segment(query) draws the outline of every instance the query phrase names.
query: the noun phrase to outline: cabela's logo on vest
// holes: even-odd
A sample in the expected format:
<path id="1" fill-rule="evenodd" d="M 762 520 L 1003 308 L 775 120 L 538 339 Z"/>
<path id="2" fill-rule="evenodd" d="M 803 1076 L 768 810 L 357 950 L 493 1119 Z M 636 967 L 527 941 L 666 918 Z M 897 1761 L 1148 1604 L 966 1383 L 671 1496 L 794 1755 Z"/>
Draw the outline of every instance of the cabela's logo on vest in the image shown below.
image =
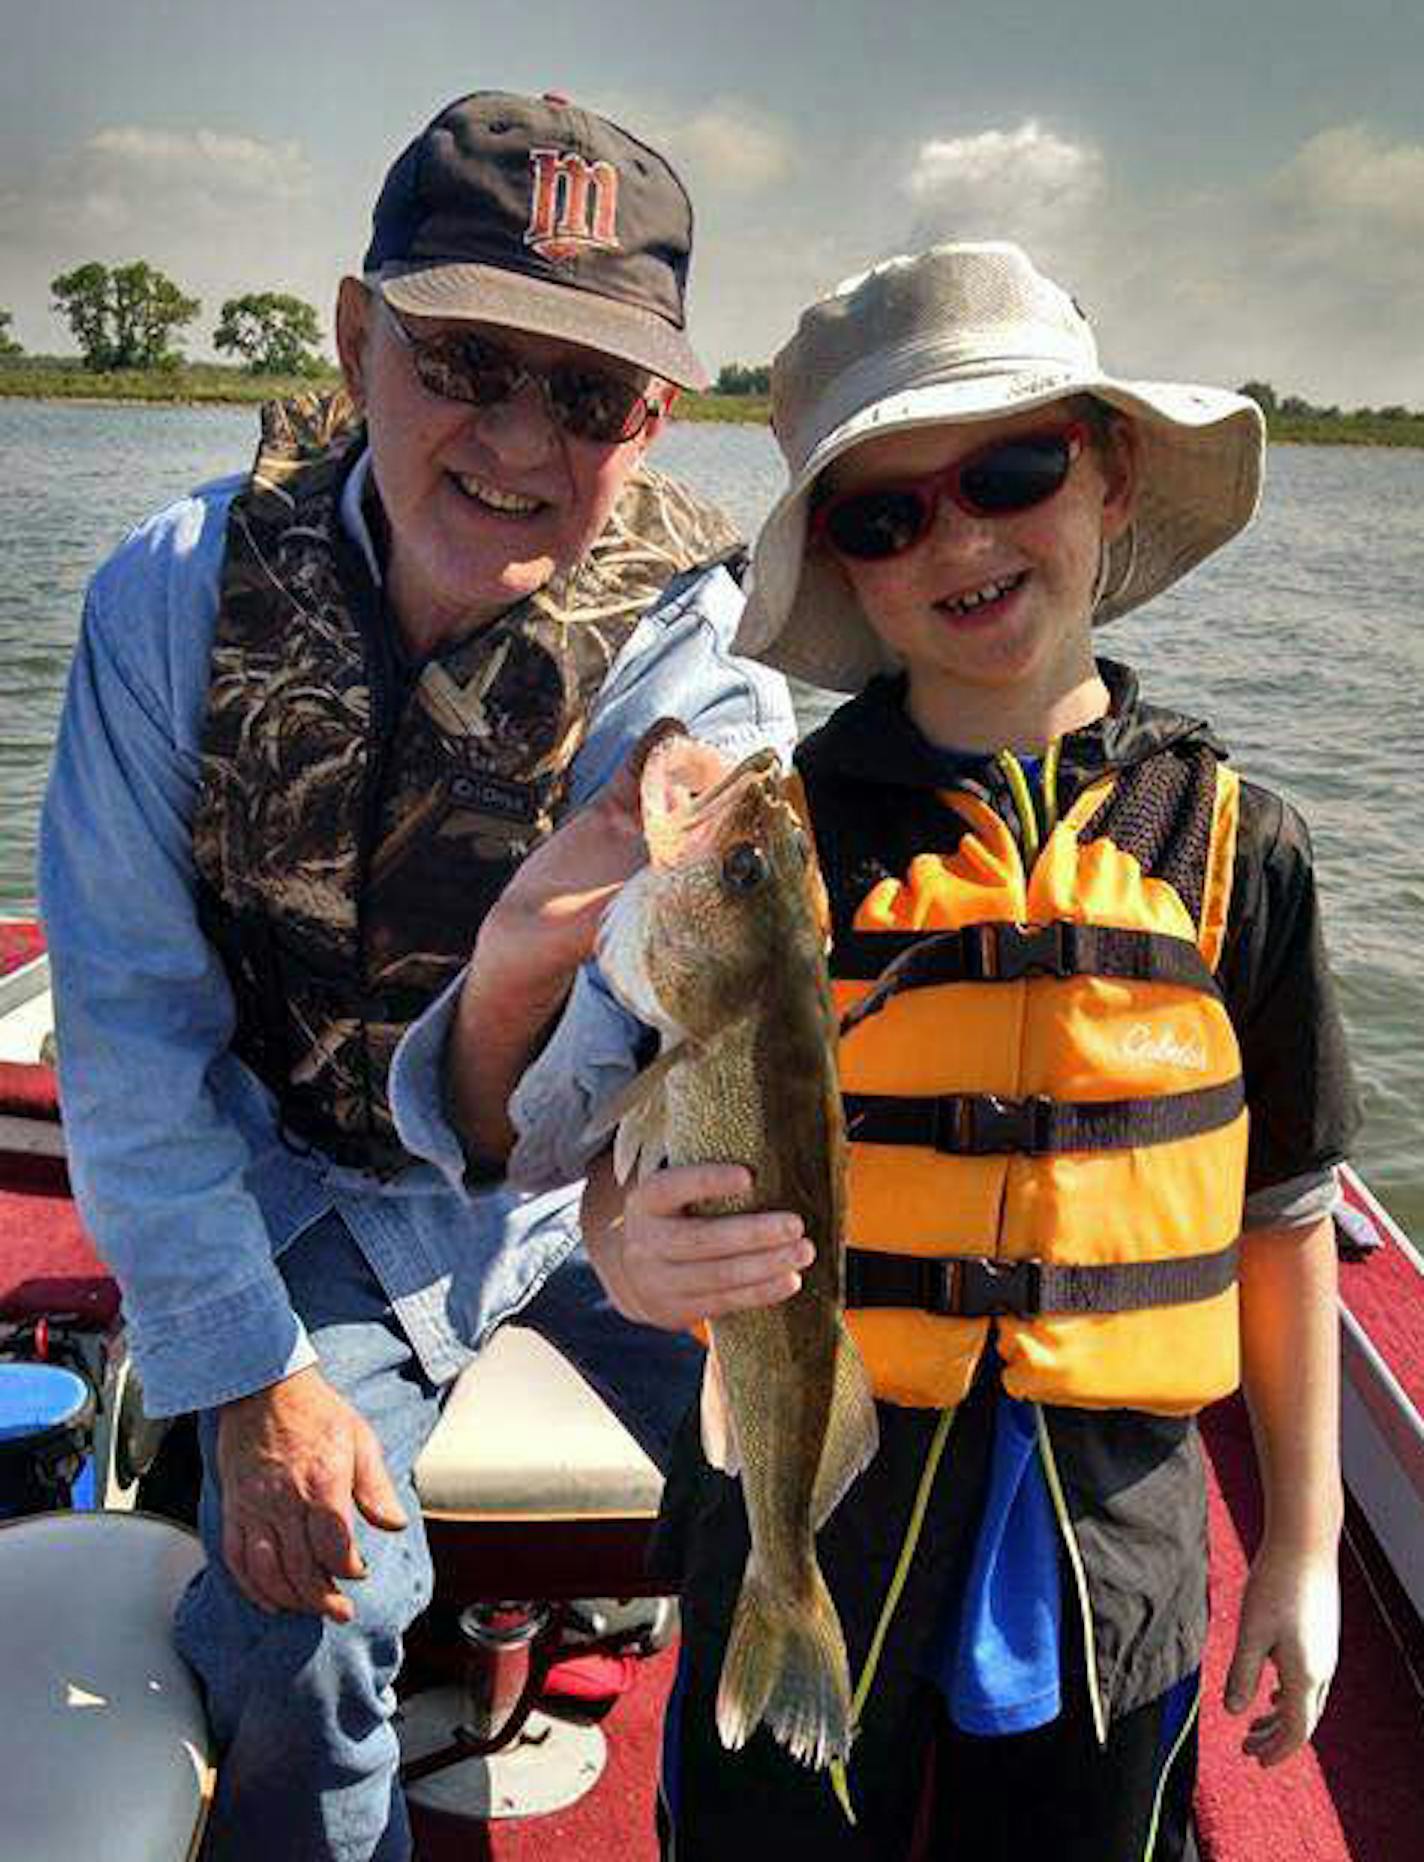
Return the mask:
<path id="1" fill-rule="evenodd" d="M 1180 1039 L 1171 1029 L 1153 1027 L 1144 1021 L 1131 1025 L 1123 1041 L 1123 1053 L 1128 1060 L 1143 1064 L 1166 1065 L 1197 1071 L 1206 1071 L 1209 1062 L 1200 1035 L 1192 1034 Z"/>
<path id="2" fill-rule="evenodd" d="M 562 262 L 590 250 L 620 250 L 616 224 L 619 174 L 610 161 L 591 161 L 574 151 L 536 147 L 529 156 L 533 176 L 530 219 L 523 241 L 551 262 Z"/>

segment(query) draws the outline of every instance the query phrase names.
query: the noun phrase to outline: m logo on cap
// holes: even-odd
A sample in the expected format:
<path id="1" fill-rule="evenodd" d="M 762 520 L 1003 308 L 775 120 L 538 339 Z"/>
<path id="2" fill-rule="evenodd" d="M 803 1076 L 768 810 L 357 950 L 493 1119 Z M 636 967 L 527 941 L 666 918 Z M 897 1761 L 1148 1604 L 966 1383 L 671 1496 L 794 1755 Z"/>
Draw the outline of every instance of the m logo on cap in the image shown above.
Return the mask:
<path id="1" fill-rule="evenodd" d="M 576 152 L 554 148 L 537 148 L 529 151 L 533 178 L 530 219 L 523 241 L 551 262 L 562 262 L 590 249 L 614 251 L 621 249 L 616 230 L 618 171 L 610 161 L 591 162 Z"/>

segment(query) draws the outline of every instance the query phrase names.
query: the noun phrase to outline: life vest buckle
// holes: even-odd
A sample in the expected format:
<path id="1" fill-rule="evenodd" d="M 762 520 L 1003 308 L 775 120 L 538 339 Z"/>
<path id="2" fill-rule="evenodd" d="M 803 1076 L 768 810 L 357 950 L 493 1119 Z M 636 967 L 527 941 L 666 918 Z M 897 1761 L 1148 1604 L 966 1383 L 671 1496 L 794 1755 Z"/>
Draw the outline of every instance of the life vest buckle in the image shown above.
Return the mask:
<path id="1" fill-rule="evenodd" d="M 967 1156 L 1002 1155 L 1044 1155 L 1053 1148 L 1050 1127 L 1052 1101 L 1044 1095 L 1012 1098 L 991 1094 L 959 1094 L 942 1096 L 934 1103 L 934 1148 L 945 1154 Z"/>
<path id="2" fill-rule="evenodd" d="M 1036 1316 L 1042 1309 L 1042 1262 L 1032 1258 L 1010 1260 L 991 1257 L 960 1257 L 945 1265 L 953 1268 L 952 1287 L 945 1285 L 949 1297 L 945 1315 L 972 1318 Z"/>
<path id="3" fill-rule="evenodd" d="M 1073 948 L 1074 925 L 1063 921 L 1052 921 L 1045 924 L 994 923 L 980 927 L 981 939 L 980 959 L 985 980 L 1016 981 L 1035 973 L 1065 978 L 1076 973 Z"/>

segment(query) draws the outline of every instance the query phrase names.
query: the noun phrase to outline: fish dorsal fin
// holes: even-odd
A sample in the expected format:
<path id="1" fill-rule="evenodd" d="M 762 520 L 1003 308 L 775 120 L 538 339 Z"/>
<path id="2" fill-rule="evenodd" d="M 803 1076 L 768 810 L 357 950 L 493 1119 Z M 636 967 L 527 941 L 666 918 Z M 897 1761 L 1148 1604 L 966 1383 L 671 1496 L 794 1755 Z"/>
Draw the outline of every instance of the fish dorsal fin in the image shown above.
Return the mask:
<path id="1" fill-rule="evenodd" d="M 601 1149 L 614 1134 L 614 1168 L 618 1183 L 626 1182 L 636 1162 L 643 1177 L 649 1175 L 667 1159 L 665 1086 L 669 1073 L 687 1055 L 687 1043 L 679 1042 L 665 1049 L 618 1092 L 593 1109 L 582 1133 L 584 1145 Z"/>
<path id="2" fill-rule="evenodd" d="M 714 1331 L 709 1328 L 708 1344 L 700 1395 L 700 1415 L 703 1452 L 708 1464 L 730 1477 L 739 1476 L 742 1466 L 726 1398 L 725 1384 L 716 1350 Z"/>
<path id="3" fill-rule="evenodd" d="M 878 1421 L 868 1376 L 855 1342 L 841 1320 L 838 1331 L 830 1415 L 812 1500 L 813 1529 L 820 1530 L 854 1481 L 874 1457 L 879 1445 Z"/>

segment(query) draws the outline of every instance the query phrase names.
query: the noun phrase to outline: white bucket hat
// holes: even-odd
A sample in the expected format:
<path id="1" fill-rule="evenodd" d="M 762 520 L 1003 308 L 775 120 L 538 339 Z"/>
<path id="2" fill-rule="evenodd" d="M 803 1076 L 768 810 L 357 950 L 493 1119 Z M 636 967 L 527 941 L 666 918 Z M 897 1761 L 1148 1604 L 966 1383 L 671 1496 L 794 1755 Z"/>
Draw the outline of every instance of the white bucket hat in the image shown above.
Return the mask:
<path id="1" fill-rule="evenodd" d="M 897 664 L 865 620 L 842 574 L 827 554 L 806 548 L 811 487 L 831 462 L 867 439 L 900 430 L 1014 414 L 1069 397 L 1090 395 L 1133 419 L 1138 443 L 1138 480 L 1132 521 L 1108 549 L 1093 618 L 1107 621 L 1150 599 L 1242 529 L 1256 510 L 1261 478 L 1265 421 L 1250 398 L 1211 387 L 1117 380 L 1102 371 L 1092 330 L 1072 297 L 1040 273 L 1017 245 L 997 243 L 941 245 L 915 256 L 893 258 L 848 281 L 808 309 L 772 366 L 772 421 L 791 479 L 756 539 L 748 602 L 736 648 L 813 684 L 851 692 Z"/>

